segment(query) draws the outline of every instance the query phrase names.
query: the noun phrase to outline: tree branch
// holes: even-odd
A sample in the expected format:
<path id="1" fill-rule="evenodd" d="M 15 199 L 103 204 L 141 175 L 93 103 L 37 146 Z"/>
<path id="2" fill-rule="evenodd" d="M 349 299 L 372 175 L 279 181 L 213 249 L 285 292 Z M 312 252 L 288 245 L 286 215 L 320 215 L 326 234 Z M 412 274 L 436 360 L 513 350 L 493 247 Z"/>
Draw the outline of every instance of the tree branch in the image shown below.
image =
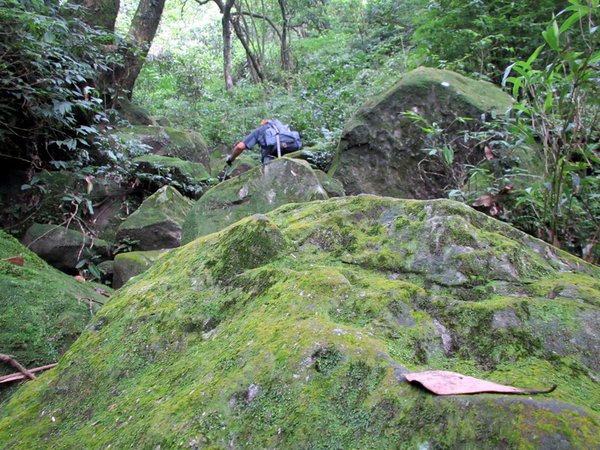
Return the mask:
<path id="1" fill-rule="evenodd" d="M 24 367 L 10 355 L 0 354 L 0 361 L 4 362 L 9 364 L 22 373 L 23 375 L 32 380 L 36 378 L 31 372 Z"/>
<path id="2" fill-rule="evenodd" d="M 277 27 L 275 23 L 269 17 L 259 14 L 250 12 L 242 11 L 235 11 L 237 12 L 232 12 L 232 15 L 243 15 L 264 20 L 271 26 L 276 33 L 279 39 L 281 40 L 282 36 L 281 32 Z"/>

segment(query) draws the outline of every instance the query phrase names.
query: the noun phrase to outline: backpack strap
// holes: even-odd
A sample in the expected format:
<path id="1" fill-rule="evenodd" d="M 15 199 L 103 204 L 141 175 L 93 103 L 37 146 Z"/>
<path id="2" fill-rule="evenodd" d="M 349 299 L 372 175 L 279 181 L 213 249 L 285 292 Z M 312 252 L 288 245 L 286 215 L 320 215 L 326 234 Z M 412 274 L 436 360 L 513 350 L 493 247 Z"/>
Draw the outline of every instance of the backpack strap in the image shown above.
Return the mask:
<path id="1" fill-rule="evenodd" d="M 277 153 L 277 157 L 281 159 L 281 152 L 280 135 L 280 131 L 276 123 L 270 120 L 269 125 L 269 126 L 275 129 L 276 133 Z"/>

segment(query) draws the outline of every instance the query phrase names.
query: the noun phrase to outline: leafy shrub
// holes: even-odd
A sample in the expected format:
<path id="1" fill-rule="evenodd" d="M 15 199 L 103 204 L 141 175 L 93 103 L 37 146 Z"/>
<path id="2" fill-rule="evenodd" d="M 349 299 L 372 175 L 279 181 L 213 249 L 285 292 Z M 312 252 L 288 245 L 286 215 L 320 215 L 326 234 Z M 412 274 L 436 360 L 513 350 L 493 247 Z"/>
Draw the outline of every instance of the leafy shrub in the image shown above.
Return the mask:
<path id="1" fill-rule="evenodd" d="M 108 38 L 108 34 L 91 28 L 72 16 L 71 6 L 37 0 L 0 0 L 0 69 L 3 74 L 0 90 L 0 144 L 6 151 L 2 156 L 13 162 L 19 161 L 38 166 L 47 162 L 78 158 L 85 162 L 88 158 L 89 138 L 97 134 L 94 124 L 105 121 L 101 99 L 96 96 L 92 81 L 96 73 L 107 68 L 107 58 L 99 45 Z"/>

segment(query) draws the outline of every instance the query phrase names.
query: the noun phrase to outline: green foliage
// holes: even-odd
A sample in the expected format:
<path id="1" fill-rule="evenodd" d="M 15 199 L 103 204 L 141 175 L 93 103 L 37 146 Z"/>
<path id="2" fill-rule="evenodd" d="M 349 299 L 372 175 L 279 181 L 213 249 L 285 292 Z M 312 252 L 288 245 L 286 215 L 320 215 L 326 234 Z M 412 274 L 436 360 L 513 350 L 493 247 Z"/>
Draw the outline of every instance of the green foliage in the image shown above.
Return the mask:
<path id="1" fill-rule="evenodd" d="M 12 160 L 24 160 L 36 166 L 43 162 L 65 160 L 77 158 L 85 162 L 89 159 L 89 140 L 98 133 L 94 124 L 104 121 L 101 99 L 95 96 L 92 80 L 97 72 L 106 69 L 108 61 L 99 44 L 107 39 L 107 34 L 90 28 L 78 19 L 72 18 L 73 12 L 68 5 L 42 1 L 0 0 L 0 69 L 3 74 L 0 89 L 0 143 L 4 149 L 3 156 Z"/>
<path id="2" fill-rule="evenodd" d="M 561 12 L 547 27 L 543 34 L 545 44 L 537 49 L 527 60 L 517 61 L 505 71 L 505 81 L 512 86 L 513 95 L 519 97 L 516 120 L 510 131 L 520 138 L 522 143 L 543 162 L 544 169 L 538 181 L 519 193 L 517 204 L 523 216 L 516 220 L 520 227 L 537 234 L 549 242 L 580 254 L 590 261 L 600 261 L 600 253 L 597 248 L 600 231 L 600 160 L 599 152 L 600 94 L 597 78 L 600 65 L 600 54 L 598 50 L 597 25 L 599 17 L 598 0 L 569 0 L 570 6 Z M 545 58 L 551 62 L 540 69 L 540 58 Z"/>
<path id="3" fill-rule="evenodd" d="M 516 59 L 523 58 L 542 43 L 541 32 L 548 17 L 567 2 L 563 0 L 529 0 L 518 2 L 510 0 L 493 0 L 489 1 L 477 0 L 432 0 L 427 7 L 419 11 L 416 29 L 413 40 L 425 64 L 437 66 L 483 77 L 498 81 L 502 69 Z"/>

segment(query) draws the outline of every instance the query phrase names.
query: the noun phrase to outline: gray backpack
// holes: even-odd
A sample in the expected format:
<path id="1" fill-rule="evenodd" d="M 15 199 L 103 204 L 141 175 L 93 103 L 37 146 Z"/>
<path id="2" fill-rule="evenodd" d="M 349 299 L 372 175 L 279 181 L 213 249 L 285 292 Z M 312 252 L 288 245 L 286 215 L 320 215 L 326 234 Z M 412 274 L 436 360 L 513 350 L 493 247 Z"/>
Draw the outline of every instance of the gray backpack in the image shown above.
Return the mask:
<path id="1" fill-rule="evenodd" d="M 299 133 L 290 129 L 289 125 L 283 123 L 277 120 L 272 120 L 268 122 L 268 127 L 265 132 L 265 142 L 266 146 L 277 150 L 277 155 L 279 158 L 283 154 L 289 153 L 293 151 L 299 150 L 302 148 L 302 144 Z"/>

